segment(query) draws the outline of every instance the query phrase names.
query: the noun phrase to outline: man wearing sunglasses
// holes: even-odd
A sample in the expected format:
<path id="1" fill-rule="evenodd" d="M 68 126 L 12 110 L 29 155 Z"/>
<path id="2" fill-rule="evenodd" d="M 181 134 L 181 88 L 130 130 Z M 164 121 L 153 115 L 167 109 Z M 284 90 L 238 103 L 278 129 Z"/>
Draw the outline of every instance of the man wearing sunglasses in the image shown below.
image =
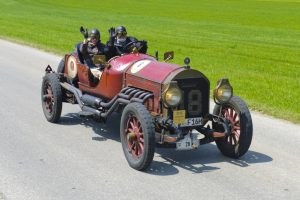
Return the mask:
<path id="1" fill-rule="evenodd" d="M 107 46 L 109 50 L 109 57 L 119 56 L 126 53 L 130 53 L 132 50 L 132 48 L 136 46 L 141 45 L 140 43 L 143 43 L 142 46 L 143 44 L 142 48 L 139 48 L 139 52 L 144 53 L 146 53 L 147 49 L 147 42 L 145 41 L 141 41 L 139 42 L 136 38 L 131 36 L 127 36 L 127 32 L 125 27 L 123 26 L 118 26 L 116 29 L 112 28 L 109 29 L 110 39 L 107 43 Z"/>

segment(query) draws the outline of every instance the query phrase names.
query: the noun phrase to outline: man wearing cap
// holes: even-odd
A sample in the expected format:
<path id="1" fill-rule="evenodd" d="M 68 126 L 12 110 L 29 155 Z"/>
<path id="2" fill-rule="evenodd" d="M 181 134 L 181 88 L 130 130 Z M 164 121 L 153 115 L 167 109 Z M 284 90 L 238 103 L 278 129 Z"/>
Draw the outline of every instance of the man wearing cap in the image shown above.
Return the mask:
<path id="1" fill-rule="evenodd" d="M 92 61 L 94 56 L 97 55 L 105 55 L 106 57 L 107 51 L 104 44 L 102 42 L 101 44 L 100 36 L 100 32 L 99 30 L 94 28 L 89 33 L 88 38 L 85 38 L 83 42 L 80 45 L 79 50 L 82 54 L 85 60 L 85 61 L 89 67 L 94 65 L 93 61 Z"/>
<path id="2" fill-rule="evenodd" d="M 85 37 L 84 41 L 79 45 L 79 50 L 83 57 L 85 62 L 89 68 L 88 73 L 89 78 L 94 84 L 98 83 L 99 80 L 101 76 L 102 72 L 104 68 L 104 64 L 97 64 L 93 61 L 95 56 L 98 55 L 104 55 L 106 61 L 107 57 L 108 50 L 105 45 L 101 43 L 100 36 L 100 31 L 97 29 L 92 29 L 87 35 L 87 31 L 84 31 L 82 27 L 81 29 L 81 33 L 82 31 L 85 36 Z"/>

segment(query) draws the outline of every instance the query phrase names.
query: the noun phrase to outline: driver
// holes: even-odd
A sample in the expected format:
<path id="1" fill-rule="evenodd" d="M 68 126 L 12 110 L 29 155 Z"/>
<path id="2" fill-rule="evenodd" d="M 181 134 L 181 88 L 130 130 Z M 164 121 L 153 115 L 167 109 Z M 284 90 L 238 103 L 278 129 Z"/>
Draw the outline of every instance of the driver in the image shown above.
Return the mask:
<path id="1" fill-rule="evenodd" d="M 107 42 L 107 46 L 109 50 L 109 58 L 111 58 L 115 56 L 119 56 L 125 53 L 130 53 L 132 49 L 138 41 L 135 37 L 129 36 L 127 36 L 127 32 L 125 27 L 123 26 L 118 26 L 116 29 L 112 28 L 109 29 L 110 36 L 110 40 Z M 147 49 L 147 42 L 145 41 L 143 41 L 143 46 L 140 47 L 139 50 L 142 53 L 146 53 Z"/>

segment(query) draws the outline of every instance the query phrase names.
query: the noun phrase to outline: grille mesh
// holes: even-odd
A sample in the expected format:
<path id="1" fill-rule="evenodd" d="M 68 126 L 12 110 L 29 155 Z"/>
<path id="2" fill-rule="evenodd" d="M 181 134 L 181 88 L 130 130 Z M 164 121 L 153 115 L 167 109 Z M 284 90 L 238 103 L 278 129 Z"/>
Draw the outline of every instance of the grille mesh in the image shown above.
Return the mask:
<path id="1" fill-rule="evenodd" d="M 177 81 L 178 85 L 182 92 L 183 98 L 183 100 L 177 109 L 185 109 L 186 111 L 187 118 L 195 117 L 204 116 L 209 113 L 209 82 L 202 78 L 194 78 L 190 79 L 178 79 Z"/>

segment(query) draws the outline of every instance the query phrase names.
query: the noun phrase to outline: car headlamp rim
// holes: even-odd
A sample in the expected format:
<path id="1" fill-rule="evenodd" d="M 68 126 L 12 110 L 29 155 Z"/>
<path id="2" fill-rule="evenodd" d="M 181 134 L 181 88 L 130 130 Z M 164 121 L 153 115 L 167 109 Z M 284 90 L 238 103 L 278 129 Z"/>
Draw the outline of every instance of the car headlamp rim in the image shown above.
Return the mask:
<path id="1" fill-rule="evenodd" d="M 231 85 L 230 84 L 228 79 L 220 79 L 217 84 L 217 86 L 214 91 L 214 100 L 216 104 L 222 104 L 227 102 L 232 98 L 233 94 L 233 89 Z"/>
<path id="2" fill-rule="evenodd" d="M 175 88 L 170 88 L 170 89 L 166 91 L 165 96 L 165 100 L 168 105 L 173 107 L 178 105 L 180 103 L 181 99 L 181 93 L 179 89 Z"/>
<path id="3" fill-rule="evenodd" d="M 163 100 L 164 104 L 168 107 L 174 107 L 178 106 L 181 102 L 182 98 L 182 94 L 181 91 L 178 86 L 176 81 L 172 81 L 167 87 L 163 94 Z"/>

